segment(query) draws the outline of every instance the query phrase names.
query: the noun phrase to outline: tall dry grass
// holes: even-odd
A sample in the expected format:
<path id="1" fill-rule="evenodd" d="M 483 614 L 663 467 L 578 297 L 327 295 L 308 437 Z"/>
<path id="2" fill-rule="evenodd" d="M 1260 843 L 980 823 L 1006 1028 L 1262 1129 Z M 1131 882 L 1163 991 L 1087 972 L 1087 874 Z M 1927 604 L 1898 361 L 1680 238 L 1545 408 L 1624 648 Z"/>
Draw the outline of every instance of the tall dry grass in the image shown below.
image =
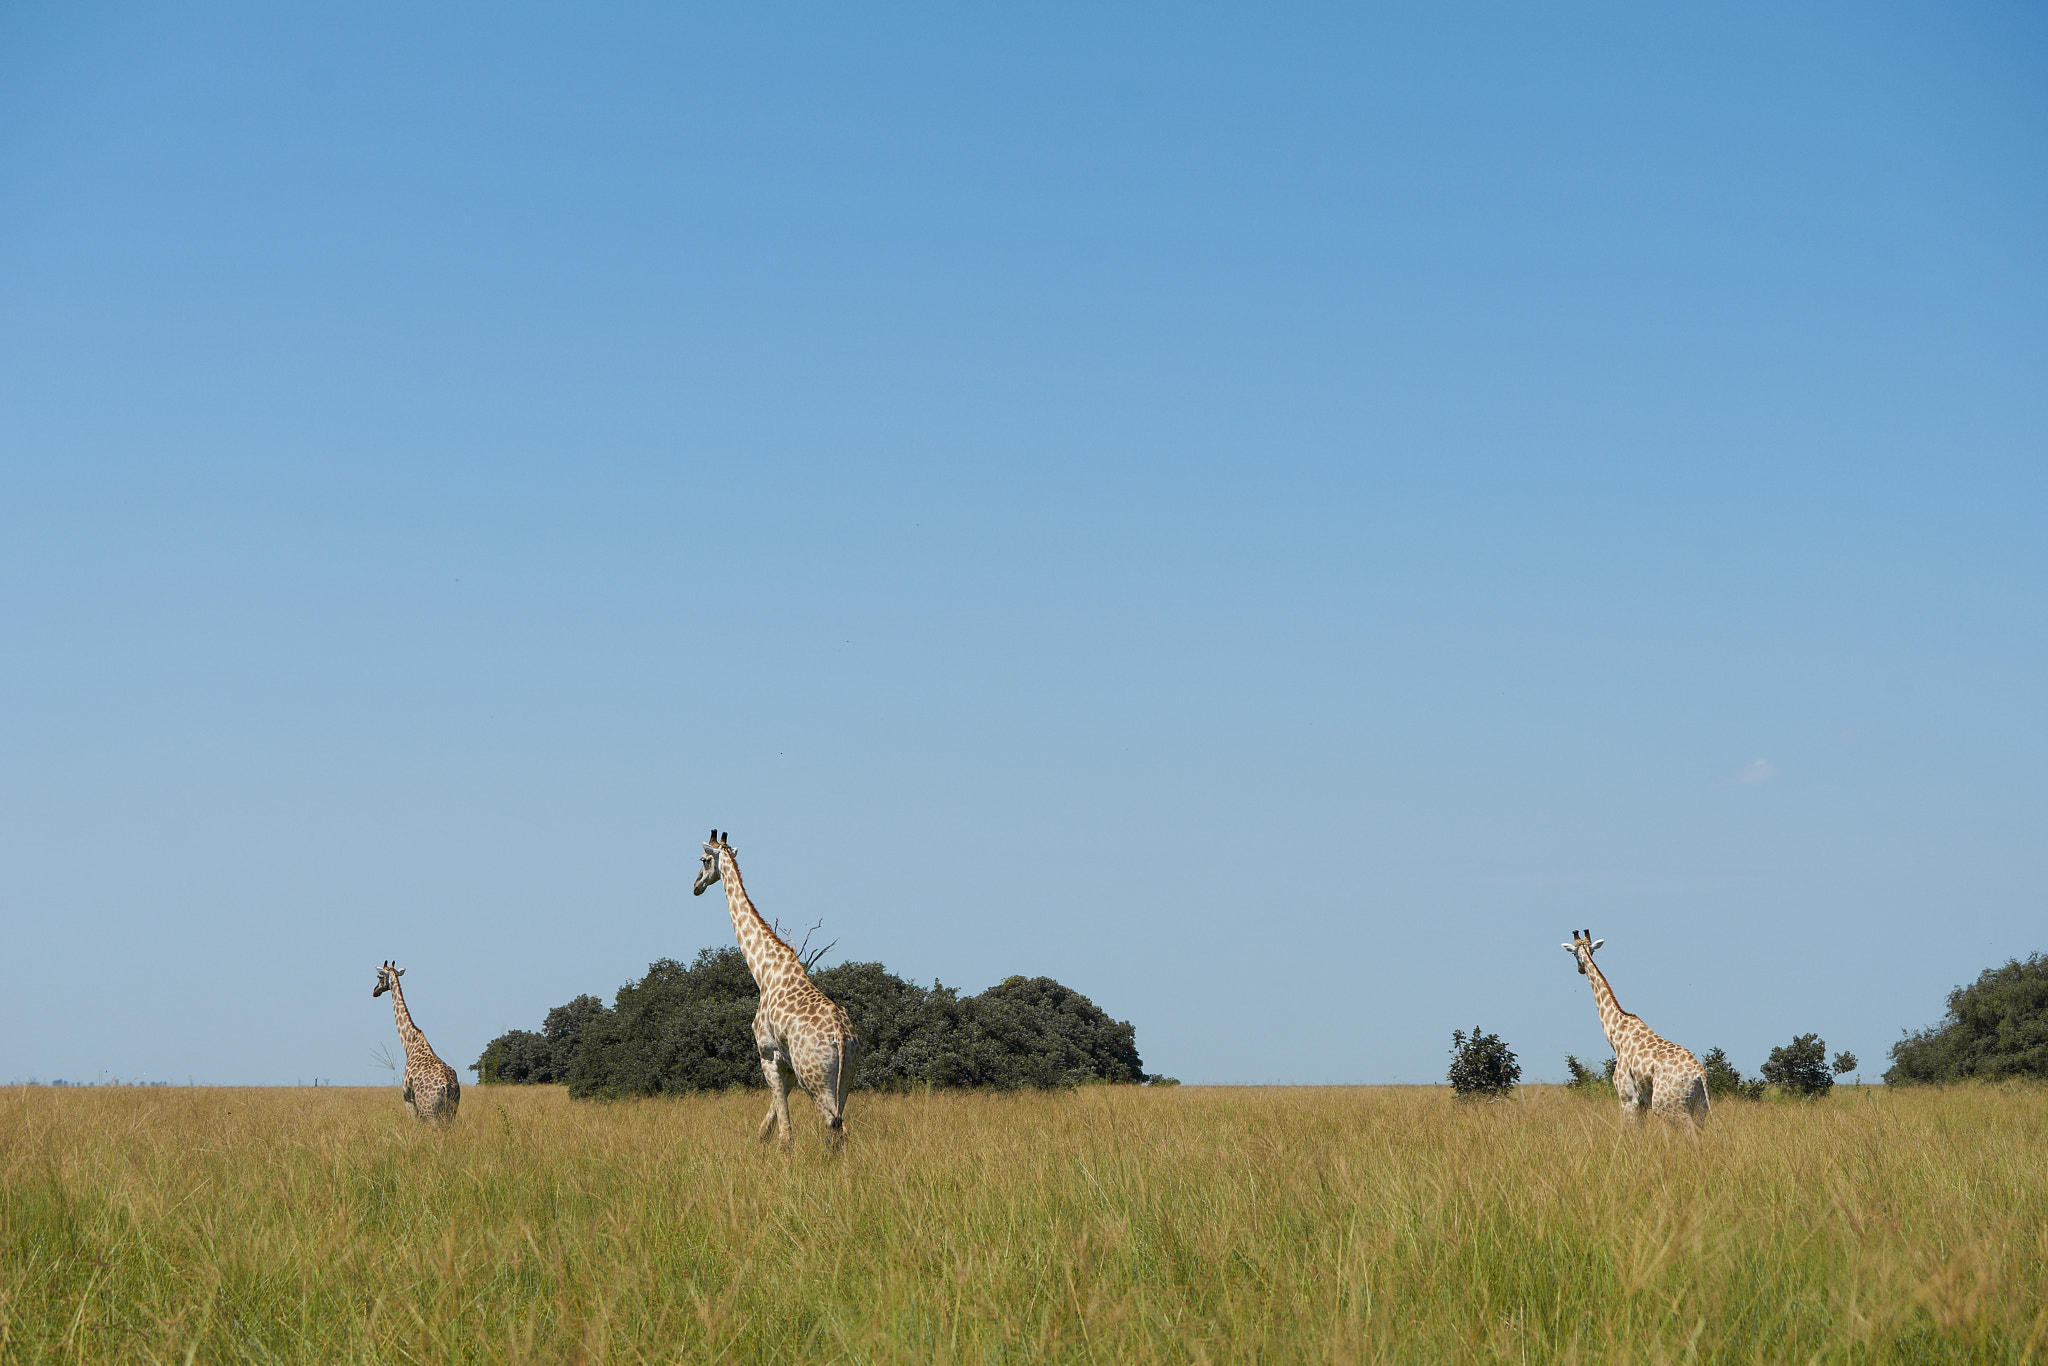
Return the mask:
<path id="1" fill-rule="evenodd" d="M 1459 1105 L 1439 1088 L 1090 1090 L 1060 1095 L 855 1096 L 847 1149 L 827 1155 L 810 1125 L 793 1156 L 754 1146 L 760 1096 L 574 1105 L 557 1089 L 470 1088 L 454 1128 L 433 1133 L 405 1120 L 395 1090 L 10 1089 L 0 1092 L 0 1355 L 9 1360 L 1112 1362 L 1394 1360 L 2024 1361 L 2048 1354 L 2048 1093 L 2035 1089 L 1841 1093 L 1819 1104 L 1722 1104 L 1707 1135 L 1621 1130 L 1612 1106 L 1537 1087 L 1504 1105 Z"/>

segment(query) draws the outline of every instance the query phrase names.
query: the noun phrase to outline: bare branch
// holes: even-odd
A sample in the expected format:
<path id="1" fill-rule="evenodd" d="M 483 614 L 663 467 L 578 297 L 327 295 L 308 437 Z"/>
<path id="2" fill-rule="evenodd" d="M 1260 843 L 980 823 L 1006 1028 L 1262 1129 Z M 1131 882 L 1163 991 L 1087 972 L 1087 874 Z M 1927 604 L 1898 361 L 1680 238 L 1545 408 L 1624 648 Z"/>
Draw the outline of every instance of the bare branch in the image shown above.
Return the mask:
<path id="1" fill-rule="evenodd" d="M 811 937 L 823 924 L 822 918 L 806 930 L 803 940 L 795 951 L 807 975 L 812 971 L 819 960 L 836 946 L 837 939 L 815 951 L 807 951 Z M 777 936 L 787 942 L 787 936 L 783 934 L 778 919 L 772 927 Z"/>

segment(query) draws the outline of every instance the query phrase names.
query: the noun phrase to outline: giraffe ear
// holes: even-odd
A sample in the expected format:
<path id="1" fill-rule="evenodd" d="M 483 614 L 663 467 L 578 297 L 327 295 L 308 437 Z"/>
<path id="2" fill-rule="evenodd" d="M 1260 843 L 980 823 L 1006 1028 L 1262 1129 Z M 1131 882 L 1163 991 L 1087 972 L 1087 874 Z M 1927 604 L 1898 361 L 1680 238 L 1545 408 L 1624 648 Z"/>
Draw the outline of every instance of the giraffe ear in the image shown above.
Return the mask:
<path id="1" fill-rule="evenodd" d="M 1593 941 L 1590 947 L 1593 950 L 1597 950 L 1600 946 L 1604 944 L 1604 938 L 1599 940 Z"/>

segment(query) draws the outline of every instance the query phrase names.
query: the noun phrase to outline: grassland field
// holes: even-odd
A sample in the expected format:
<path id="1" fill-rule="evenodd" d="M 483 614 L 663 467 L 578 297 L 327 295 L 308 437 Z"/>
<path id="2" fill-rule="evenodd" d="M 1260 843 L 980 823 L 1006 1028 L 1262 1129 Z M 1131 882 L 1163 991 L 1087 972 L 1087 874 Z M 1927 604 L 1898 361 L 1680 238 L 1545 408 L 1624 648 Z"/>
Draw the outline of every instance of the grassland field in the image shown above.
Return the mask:
<path id="1" fill-rule="evenodd" d="M 2048 1356 L 2048 1089 L 1842 1090 L 1816 1103 L 1722 1103 L 1705 1134 L 1621 1125 L 1612 1103 L 1533 1086 L 1503 1104 L 1459 1103 L 1443 1088 L 1084 1088 L 1070 1093 L 854 1095 L 846 1147 L 828 1154 L 808 1113 L 793 1153 L 755 1145 L 760 1093 L 614 1103 L 571 1102 L 559 1088 L 469 1087 L 456 1124 L 437 1133 L 405 1118 L 395 1089 L 12 1088 L 0 1092 L 0 1360 L 13 1361 L 623 1362 L 2032 1361 Z"/>

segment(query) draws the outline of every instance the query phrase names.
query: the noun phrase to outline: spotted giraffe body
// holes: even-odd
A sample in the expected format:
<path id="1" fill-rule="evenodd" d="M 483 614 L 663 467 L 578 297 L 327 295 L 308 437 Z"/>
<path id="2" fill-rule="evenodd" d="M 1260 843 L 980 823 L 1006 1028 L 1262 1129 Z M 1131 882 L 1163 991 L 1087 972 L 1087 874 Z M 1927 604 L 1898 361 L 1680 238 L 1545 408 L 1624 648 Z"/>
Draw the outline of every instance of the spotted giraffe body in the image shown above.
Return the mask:
<path id="1" fill-rule="evenodd" d="M 1574 954 L 1580 972 L 1589 977 L 1601 1024 L 1616 1057 L 1614 1080 L 1624 1118 L 1639 1119 L 1647 1112 L 1668 1118 L 1684 1118 L 1702 1126 L 1710 1110 L 1705 1072 L 1698 1058 L 1689 1050 L 1659 1036 L 1637 1016 L 1622 1009 L 1592 955 L 1605 940 L 1594 940 L 1588 931 L 1574 933 L 1572 941 L 1560 946 Z"/>
<path id="2" fill-rule="evenodd" d="M 848 1014 L 813 985 L 798 954 L 775 933 L 751 903 L 729 841 L 715 830 L 704 846 L 704 859 L 692 894 L 700 895 L 714 884 L 722 884 L 737 941 L 761 994 L 753 1026 L 759 1056 L 770 1093 L 770 1108 L 756 1135 L 763 1142 L 776 1133 L 785 1149 L 794 1143 L 787 1101 L 787 1084 L 790 1079 L 811 1098 L 826 1126 L 828 1145 L 843 1138 L 845 1103 L 858 1044 Z"/>
<path id="3" fill-rule="evenodd" d="M 458 1074 L 435 1053 L 411 1017 L 398 980 L 405 970 L 388 961 L 380 967 L 372 998 L 387 991 L 392 994 L 395 1022 L 405 1054 L 403 1100 L 408 1115 L 431 1124 L 445 1124 L 455 1118 L 461 1096 Z"/>

